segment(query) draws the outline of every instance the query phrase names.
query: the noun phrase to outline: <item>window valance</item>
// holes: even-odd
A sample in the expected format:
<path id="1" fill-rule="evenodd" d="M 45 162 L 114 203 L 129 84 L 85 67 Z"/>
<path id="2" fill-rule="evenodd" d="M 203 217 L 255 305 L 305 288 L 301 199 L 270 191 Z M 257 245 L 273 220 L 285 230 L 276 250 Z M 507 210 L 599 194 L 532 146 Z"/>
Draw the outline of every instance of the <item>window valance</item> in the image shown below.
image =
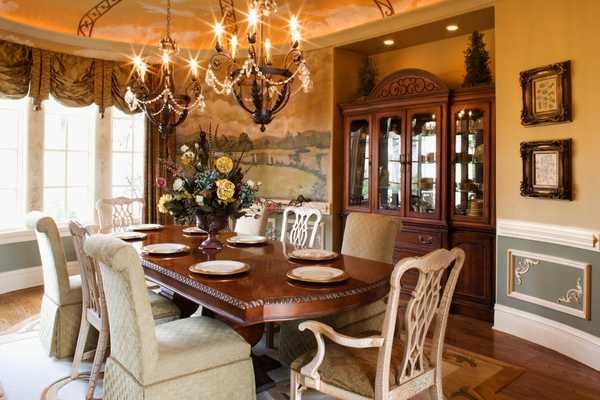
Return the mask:
<path id="1" fill-rule="evenodd" d="M 97 104 L 102 115 L 106 108 L 114 105 L 125 113 L 131 113 L 123 98 L 130 78 L 131 65 L 113 61 L 94 59 L 33 48 L 23 45 L 0 40 L 0 98 L 18 99 L 28 95 L 33 98 L 35 108 L 39 109 L 43 101 L 49 98 L 50 94 L 66 106 L 77 107 L 87 106 L 93 103 Z"/>

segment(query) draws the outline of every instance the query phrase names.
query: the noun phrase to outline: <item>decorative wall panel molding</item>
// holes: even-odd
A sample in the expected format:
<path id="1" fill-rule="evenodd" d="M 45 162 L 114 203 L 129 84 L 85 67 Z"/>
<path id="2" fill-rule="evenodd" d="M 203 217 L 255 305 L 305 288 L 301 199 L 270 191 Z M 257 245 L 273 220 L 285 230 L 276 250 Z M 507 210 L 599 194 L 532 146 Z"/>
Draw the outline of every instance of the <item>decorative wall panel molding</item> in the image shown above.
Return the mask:
<path id="1" fill-rule="evenodd" d="M 0 273 L 0 294 L 8 293 L 14 291 L 42 285 L 43 283 L 43 274 L 41 265 L 36 267 L 33 267 L 9 271 Z M 79 263 L 76 261 L 70 261 L 67 265 L 69 275 L 76 275 L 80 273 Z"/>
<path id="2" fill-rule="evenodd" d="M 594 237 L 600 237 L 600 233 L 589 229 L 548 224 L 535 223 L 517 220 L 503 219 L 497 219 L 497 235 L 500 236 L 531 240 L 560 245 L 579 248 L 586 250 L 591 250 L 600 251 L 600 245 L 594 241 Z"/>
<path id="3" fill-rule="evenodd" d="M 590 316 L 591 290 L 590 292 L 591 276 L 591 265 L 587 263 L 547 255 L 512 249 L 508 249 L 507 254 L 507 296 L 548 308 L 584 319 L 589 320 Z M 545 271 L 550 274 L 551 270 L 544 266 L 544 262 L 577 269 L 581 271 L 581 274 L 574 283 L 574 288 L 567 287 L 565 295 L 555 300 L 551 300 L 520 292 L 517 287 L 523 285 L 523 278 L 533 265 Z"/>
<path id="4" fill-rule="evenodd" d="M 540 316 L 498 304 L 495 304 L 494 329 L 503 332 L 513 335 L 561 353 L 595 369 L 600 371 L 600 338 L 569 326 Z"/>

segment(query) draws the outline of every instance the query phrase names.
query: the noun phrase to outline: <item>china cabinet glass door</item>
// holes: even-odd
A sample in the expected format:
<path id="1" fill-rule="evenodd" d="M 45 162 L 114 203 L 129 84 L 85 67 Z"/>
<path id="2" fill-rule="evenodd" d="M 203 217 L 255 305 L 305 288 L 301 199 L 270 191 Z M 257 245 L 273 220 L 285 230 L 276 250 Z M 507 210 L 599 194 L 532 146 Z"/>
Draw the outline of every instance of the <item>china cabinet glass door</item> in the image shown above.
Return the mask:
<path id="1" fill-rule="evenodd" d="M 377 170 L 378 174 L 378 208 L 382 210 L 397 211 L 401 210 L 402 204 L 402 183 L 403 165 L 402 124 L 403 118 L 399 116 L 386 116 L 379 119 L 378 145 L 377 160 L 378 166 Z"/>
<path id="2" fill-rule="evenodd" d="M 487 155 L 487 120 L 487 106 L 476 106 L 454 107 L 453 112 L 453 160 L 452 164 L 453 188 L 453 217 L 457 219 L 478 220 L 485 219 L 487 214 L 486 193 L 489 189 L 486 169 Z"/>
<path id="3" fill-rule="evenodd" d="M 410 183 L 410 196 L 409 213 L 434 218 L 438 213 L 438 191 L 440 190 L 438 173 L 439 149 L 438 150 L 439 132 L 438 114 L 435 110 L 409 113 L 409 124 L 410 136 L 409 140 L 410 152 L 410 171 L 409 175 Z"/>
<path id="4" fill-rule="evenodd" d="M 370 128 L 368 119 L 355 119 L 350 121 L 348 144 L 348 163 L 349 167 L 348 176 L 348 207 L 369 209 L 370 165 Z"/>

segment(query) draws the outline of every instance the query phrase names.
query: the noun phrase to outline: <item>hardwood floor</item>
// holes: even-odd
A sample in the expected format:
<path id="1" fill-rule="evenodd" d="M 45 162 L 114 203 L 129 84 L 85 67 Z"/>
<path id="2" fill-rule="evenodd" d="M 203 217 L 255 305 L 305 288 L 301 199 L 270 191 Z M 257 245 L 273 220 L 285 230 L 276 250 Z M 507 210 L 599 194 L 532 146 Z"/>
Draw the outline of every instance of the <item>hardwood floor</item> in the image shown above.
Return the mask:
<path id="1" fill-rule="evenodd" d="M 511 399 L 544 400 L 600 400 L 600 373 L 563 355 L 507 334 L 494 331 L 489 323 L 455 315 L 450 317 L 446 338 L 448 344 L 525 368 L 526 372 L 502 390 L 497 398 L 499 400 Z M 43 288 L 38 287 L 0 295 L 0 334 L 5 333 L 39 312 Z"/>

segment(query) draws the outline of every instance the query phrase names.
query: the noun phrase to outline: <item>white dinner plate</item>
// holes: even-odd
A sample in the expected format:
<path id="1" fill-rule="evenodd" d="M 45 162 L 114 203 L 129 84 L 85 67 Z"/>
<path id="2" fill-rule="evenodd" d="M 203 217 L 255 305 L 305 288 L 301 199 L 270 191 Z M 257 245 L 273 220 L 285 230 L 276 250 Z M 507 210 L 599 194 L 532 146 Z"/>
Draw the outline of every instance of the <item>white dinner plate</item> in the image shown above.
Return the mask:
<path id="1" fill-rule="evenodd" d="M 259 244 L 266 243 L 268 239 L 264 236 L 254 235 L 237 235 L 239 236 L 234 236 L 227 239 L 227 242 L 231 244 Z"/>
<path id="2" fill-rule="evenodd" d="M 183 233 L 190 234 L 205 234 L 208 233 L 204 230 L 197 227 L 188 227 L 183 229 Z"/>
<path id="3" fill-rule="evenodd" d="M 119 232 L 113 233 L 110 235 L 116 238 L 124 240 L 145 239 L 147 236 L 147 234 L 141 232 L 131 231 L 126 231 L 122 232 Z"/>
<path id="4" fill-rule="evenodd" d="M 288 271 L 287 277 L 291 279 L 304 282 L 319 283 L 324 283 L 339 282 L 348 279 L 348 274 L 344 271 L 340 269 L 324 266 L 301 266 Z"/>
<path id="5" fill-rule="evenodd" d="M 218 260 L 212 261 L 203 262 L 192 265 L 189 269 L 191 272 L 196 273 L 208 275 L 216 275 L 220 276 L 237 274 L 248 271 L 251 268 L 248 264 L 236 261 L 222 260 Z"/>
<path id="6" fill-rule="evenodd" d="M 338 257 L 337 253 L 332 251 L 320 249 L 294 249 L 289 255 L 291 258 L 303 260 L 316 261 L 321 261 L 330 260 L 334 259 Z"/>
<path id="7" fill-rule="evenodd" d="M 127 228 L 131 231 L 144 231 L 157 230 L 162 228 L 162 225 L 158 224 L 135 224 L 137 225 L 132 225 Z"/>
<path id="8" fill-rule="evenodd" d="M 189 246 L 183 244 L 173 243 L 157 243 L 144 246 L 142 249 L 143 252 L 149 254 L 157 254 L 161 255 L 170 254 L 175 254 L 185 252 L 190 250 Z"/>

